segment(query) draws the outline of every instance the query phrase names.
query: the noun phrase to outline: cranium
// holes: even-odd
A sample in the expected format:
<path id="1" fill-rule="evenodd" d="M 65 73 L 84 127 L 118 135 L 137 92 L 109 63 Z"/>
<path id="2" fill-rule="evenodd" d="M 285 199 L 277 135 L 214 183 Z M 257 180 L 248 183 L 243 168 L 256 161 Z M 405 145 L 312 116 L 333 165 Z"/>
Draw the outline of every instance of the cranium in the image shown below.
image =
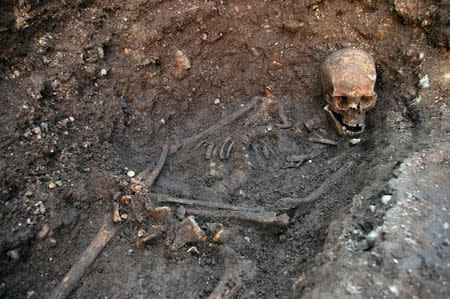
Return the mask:
<path id="1" fill-rule="evenodd" d="M 328 56 L 322 66 L 322 83 L 324 96 L 327 104 L 324 108 L 332 125 L 340 135 L 352 137 L 357 135 L 363 132 L 365 127 L 365 114 L 375 106 L 377 96 L 374 90 L 376 75 L 375 63 L 371 56 L 363 50 L 352 48 L 346 48 L 335 52 Z"/>

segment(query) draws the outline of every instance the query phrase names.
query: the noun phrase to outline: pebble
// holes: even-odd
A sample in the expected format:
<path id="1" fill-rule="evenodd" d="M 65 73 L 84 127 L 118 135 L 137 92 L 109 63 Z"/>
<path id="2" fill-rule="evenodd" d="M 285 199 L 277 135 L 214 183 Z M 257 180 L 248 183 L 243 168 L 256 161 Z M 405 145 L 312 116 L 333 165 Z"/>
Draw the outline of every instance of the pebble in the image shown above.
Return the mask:
<path id="1" fill-rule="evenodd" d="M 48 184 L 48 188 L 51 189 L 53 189 L 57 187 L 57 186 L 54 181 L 50 181 Z"/>
<path id="2" fill-rule="evenodd" d="M 130 169 L 127 173 L 127 176 L 131 178 L 135 176 L 135 172 L 131 170 Z"/>
<path id="3" fill-rule="evenodd" d="M 425 89 L 430 87 L 430 80 L 428 74 L 426 74 L 420 79 L 419 84 L 420 87 Z"/>
<path id="4" fill-rule="evenodd" d="M 370 232 L 369 233 L 366 237 L 366 240 L 369 246 L 372 247 L 374 246 L 376 242 L 379 238 L 380 234 L 380 230 L 378 227 Z"/>
<path id="5" fill-rule="evenodd" d="M 37 239 L 40 240 L 44 239 L 47 235 L 49 232 L 50 228 L 48 224 L 45 224 L 42 228 L 36 235 Z"/>
<path id="6" fill-rule="evenodd" d="M 182 51 L 178 50 L 175 54 L 175 62 L 178 68 L 182 70 L 186 70 L 191 68 L 191 65 L 189 60 L 185 54 Z"/>
<path id="7" fill-rule="evenodd" d="M 397 286 L 393 285 L 392 284 L 389 288 L 389 289 L 393 295 L 394 294 L 395 296 L 399 296 L 400 294 L 400 292 Z"/>
<path id="8" fill-rule="evenodd" d="M 19 254 L 17 249 L 13 250 L 9 250 L 6 254 L 7 256 L 13 260 L 18 260 L 19 258 Z"/>
<path id="9" fill-rule="evenodd" d="M 107 75 L 108 71 L 108 70 L 103 68 L 102 70 L 101 68 L 100 75 L 103 76 Z"/>
<path id="10" fill-rule="evenodd" d="M 186 212 L 186 208 L 182 205 L 180 205 L 177 210 L 176 214 L 177 218 L 180 218 L 178 219 L 183 220 L 185 217 Z"/>
<path id="11" fill-rule="evenodd" d="M 385 205 L 387 205 L 390 201 L 392 199 L 392 195 L 383 195 L 381 198 L 381 202 Z"/>
<path id="12" fill-rule="evenodd" d="M 376 206 L 374 205 L 370 205 L 369 208 L 372 213 L 374 213 L 376 210 Z"/>
<path id="13" fill-rule="evenodd" d="M 355 139 L 351 139 L 350 142 L 352 145 L 355 145 L 361 142 L 361 139 L 359 138 L 353 138 Z"/>
<path id="14" fill-rule="evenodd" d="M 219 98 L 216 98 L 214 102 L 214 104 L 217 104 L 215 105 L 220 104 L 220 102 L 221 102 Z"/>
<path id="15" fill-rule="evenodd" d="M 446 230 L 450 229 L 449 228 L 449 223 L 445 222 L 443 225 L 443 229 Z"/>

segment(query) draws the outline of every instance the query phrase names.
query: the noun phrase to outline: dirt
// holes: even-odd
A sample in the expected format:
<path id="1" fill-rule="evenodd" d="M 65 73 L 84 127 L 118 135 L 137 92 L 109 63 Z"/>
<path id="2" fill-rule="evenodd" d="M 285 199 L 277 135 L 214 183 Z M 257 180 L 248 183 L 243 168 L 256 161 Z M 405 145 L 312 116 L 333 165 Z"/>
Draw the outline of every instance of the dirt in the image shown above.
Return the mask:
<path id="1" fill-rule="evenodd" d="M 450 82 L 448 4 L 444 1 L 234 1 L 23 1 L 4 1 L 0 15 L 0 97 L 1 101 L 0 134 L 0 298 L 47 298 L 95 235 L 105 214 L 125 195 L 139 198 L 128 171 L 138 173 L 156 164 L 164 143 L 172 144 L 169 156 L 151 192 L 189 199 L 278 210 L 283 198 L 304 198 L 322 185 L 334 173 L 352 161 L 349 171 L 326 186 L 326 192 L 310 206 L 287 210 L 289 225 L 282 227 L 214 217 L 195 216 L 200 228 L 209 233 L 212 223 L 221 223 L 232 235 L 226 246 L 235 251 L 244 266 L 241 285 L 230 294 L 238 298 L 308 297 L 323 298 L 349 296 L 372 297 L 450 297 L 448 270 L 449 136 L 449 98 Z M 208 297 L 230 269 L 220 256 L 224 245 L 210 239 L 185 246 L 174 253 L 170 231 L 144 245 L 139 242 L 138 231 L 156 223 L 140 221 L 130 205 L 121 201 L 120 212 L 129 218 L 117 224 L 119 230 L 72 291 L 70 298 L 143 298 Z M 377 106 L 367 114 L 367 128 L 356 145 L 337 135 L 325 118 L 319 68 L 327 55 L 344 47 L 358 47 L 373 55 L 377 68 Z M 193 137 L 267 94 L 268 86 L 276 102 L 262 102 L 234 121 L 191 143 Z M 308 160 L 298 167 L 288 167 L 287 157 L 307 154 Z M 412 242 L 393 228 L 397 220 L 399 225 L 411 224 Z M 229 136 L 230 158 L 219 158 L 221 146 Z M 337 142 L 336 146 L 310 142 L 318 135 Z M 278 111 L 282 105 L 291 127 L 276 126 L 284 121 Z M 179 220 L 184 218 L 177 205 L 170 205 Z M 378 234 L 375 243 L 365 238 L 375 229 Z M 380 200 L 383 195 L 392 195 L 393 200 L 385 205 Z M 400 210 L 403 202 L 415 209 L 410 213 Z M 315 125 L 311 133 L 303 123 L 313 120 Z M 412 205 L 405 191 L 418 198 Z M 428 75 L 430 87 L 423 78 Z M 189 250 L 194 245 L 199 253 Z"/>

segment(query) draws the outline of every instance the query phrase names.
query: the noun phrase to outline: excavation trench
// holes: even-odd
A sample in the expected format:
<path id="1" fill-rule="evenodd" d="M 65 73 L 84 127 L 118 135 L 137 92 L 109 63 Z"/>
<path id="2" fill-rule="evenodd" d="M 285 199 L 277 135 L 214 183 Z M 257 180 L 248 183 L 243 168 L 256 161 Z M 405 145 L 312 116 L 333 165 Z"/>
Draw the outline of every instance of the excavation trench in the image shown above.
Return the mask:
<path id="1" fill-rule="evenodd" d="M 53 1 L 22 1 L 14 6 L 11 1 L 9 8 L 0 14 L 0 38 L 9 47 L 0 47 L 1 140 L 1 188 L 0 297 L 111 298 L 295 298 L 310 293 L 320 282 L 320 268 L 339 258 L 345 239 L 359 240 L 354 254 L 371 254 L 374 244 L 366 241 L 366 236 L 382 224 L 387 207 L 379 198 L 391 193 L 387 182 L 395 176 L 397 168 L 412 152 L 433 146 L 431 140 L 444 141 L 445 97 L 445 56 L 439 15 L 433 17 L 433 30 L 409 19 L 389 1 L 289 1 L 285 3 L 266 1 L 80 1 L 64 4 Z M 345 47 L 359 47 L 373 56 L 377 69 L 377 105 L 367 114 L 365 130 L 358 138 L 346 139 L 337 134 L 326 118 L 319 68 L 328 54 Z M 433 78 L 431 87 L 418 82 L 427 73 Z M 349 238 L 342 227 L 352 232 Z M 106 214 L 114 223 L 104 221 Z"/>

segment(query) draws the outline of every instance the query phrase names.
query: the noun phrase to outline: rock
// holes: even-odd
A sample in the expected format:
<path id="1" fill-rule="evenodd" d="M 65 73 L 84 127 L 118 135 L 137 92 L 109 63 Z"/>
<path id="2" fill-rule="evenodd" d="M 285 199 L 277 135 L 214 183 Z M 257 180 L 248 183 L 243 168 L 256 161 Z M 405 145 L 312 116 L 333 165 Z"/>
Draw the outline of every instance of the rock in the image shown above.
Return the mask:
<path id="1" fill-rule="evenodd" d="M 149 215 L 152 219 L 164 222 L 169 222 L 172 218 L 172 211 L 170 207 L 169 207 L 163 206 L 165 207 L 158 207 L 150 211 L 150 215 Z"/>
<path id="2" fill-rule="evenodd" d="M 103 68 L 102 68 L 100 72 L 101 77 L 102 76 L 106 76 L 108 72 L 108 70 Z"/>
<path id="3" fill-rule="evenodd" d="M 48 188 L 51 189 L 53 189 L 57 187 L 57 186 L 54 181 L 50 181 L 48 184 Z"/>
<path id="4" fill-rule="evenodd" d="M 180 70 L 186 70 L 191 68 L 191 66 L 190 62 L 188 58 L 182 51 L 178 50 L 175 54 L 175 62 L 177 66 Z"/>
<path id="5" fill-rule="evenodd" d="M 294 20 L 285 20 L 283 23 L 283 28 L 287 31 L 293 33 L 294 33 L 298 32 L 301 27 L 304 26 L 304 23 Z"/>
<path id="6" fill-rule="evenodd" d="M 421 0 L 394 0 L 394 9 L 397 14 L 403 18 L 406 22 L 413 23 L 419 20 L 422 14 L 424 9 L 425 1 Z"/>
<path id="7" fill-rule="evenodd" d="M 127 173 L 127 176 L 131 178 L 135 176 L 135 172 L 131 170 L 130 169 Z"/>
<path id="8" fill-rule="evenodd" d="M 352 145 L 356 145 L 356 144 L 360 143 L 361 139 L 359 138 L 354 138 L 350 140 L 350 142 Z"/>
<path id="9" fill-rule="evenodd" d="M 430 80 L 428 74 L 426 74 L 420 79 L 419 84 L 419 86 L 424 89 L 429 88 L 430 86 Z"/>
<path id="10" fill-rule="evenodd" d="M 206 239 L 206 236 L 202 229 L 198 225 L 195 220 L 191 215 L 181 222 L 177 230 L 175 239 L 171 247 L 172 251 L 177 251 L 185 245 L 189 243 L 195 243 Z"/>
<path id="11" fill-rule="evenodd" d="M 216 98 L 214 102 L 214 104 L 217 104 L 215 105 L 220 104 L 220 99 L 218 98 Z"/>
<path id="12" fill-rule="evenodd" d="M 142 237 L 147 235 L 146 231 L 144 229 L 140 229 L 138 232 L 138 234 L 137 234 L 139 238 L 143 238 Z"/>
<path id="13" fill-rule="evenodd" d="M 176 215 L 178 219 L 183 220 L 185 217 L 186 212 L 186 208 L 182 205 L 180 205 L 177 210 L 177 211 Z"/>
<path id="14" fill-rule="evenodd" d="M 11 260 L 15 261 L 19 259 L 19 257 L 20 257 L 17 249 L 13 249 L 15 250 L 9 250 L 6 254 Z"/>
<path id="15" fill-rule="evenodd" d="M 143 188 L 143 185 L 139 184 L 132 184 L 130 187 L 131 190 L 136 193 L 140 192 Z"/>
<path id="16" fill-rule="evenodd" d="M 390 201 L 392 199 L 392 195 L 383 195 L 381 198 L 381 203 L 382 201 L 383 205 L 387 205 Z"/>
<path id="17" fill-rule="evenodd" d="M 51 227 L 47 224 L 44 224 L 44 225 L 38 233 L 37 231 L 36 237 L 38 240 L 42 240 L 48 235 L 50 228 Z"/>
<path id="18" fill-rule="evenodd" d="M 375 245 L 376 241 L 378 241 L 380 237 L 380 228 L 376 228 L 370 232 L 369 233 L 366 237 L 366 240 L 369 247 L 373 247 Z"/>

